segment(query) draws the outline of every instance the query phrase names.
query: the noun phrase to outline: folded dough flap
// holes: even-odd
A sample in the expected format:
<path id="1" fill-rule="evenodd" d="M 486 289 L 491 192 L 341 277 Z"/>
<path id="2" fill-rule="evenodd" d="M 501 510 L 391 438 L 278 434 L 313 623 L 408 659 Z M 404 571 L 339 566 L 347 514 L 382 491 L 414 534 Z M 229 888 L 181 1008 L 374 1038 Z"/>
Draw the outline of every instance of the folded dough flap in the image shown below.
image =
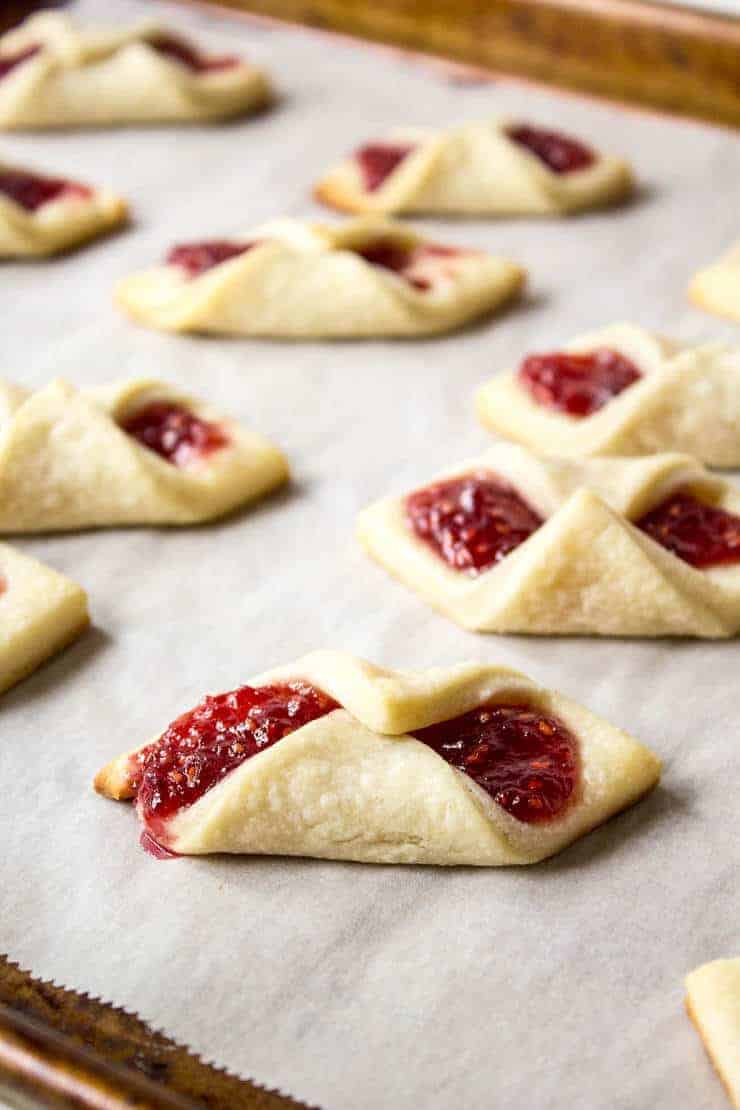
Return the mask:
<path id="1" fill-rule="evenodd" d="M 415 673 L 380 668 L 342 652 L 321 651 L 252 679 L 251 687 L 303 682 L 340 703 L 232 768 L 193 801 L 159 817 L 156 810 L 139 809 L 148 829 L 169 848 L 185 854 L 223 851 L 309 855 L 380 862 L 493 865 L 533 862 L 553 853 L 644 794 L 659 779 L 660 761 L 639 743 L 567 699 L 540 688 L 514 670 L 472 663 Z M 568 802 L 553 819 L 533 824 L 517 818 L 496 802 L 487 788 L 439 754 L 421 730 L 446 721 L 455 730 L 458 718 L 479 709 L 487 713 L 491 706 L 539 719 L 546 736 L 562 726 L 572 747 Z M 108 796 L 127 797 L 124 778 L 132 759 L 126 755 L 101 771 L 95 786 Z M 187 717 L 178 722 L 183 729 L 191 729 Z"/>
<path id="2" fill-rule="evenodd" d="M 700 1034 L 708 1053 L 725 1085 L 734 1106 L 740 1108 L 740 958 L 718 960 L 702 965 L 686 977 L 686 1002 L 688 1011 Z"/>

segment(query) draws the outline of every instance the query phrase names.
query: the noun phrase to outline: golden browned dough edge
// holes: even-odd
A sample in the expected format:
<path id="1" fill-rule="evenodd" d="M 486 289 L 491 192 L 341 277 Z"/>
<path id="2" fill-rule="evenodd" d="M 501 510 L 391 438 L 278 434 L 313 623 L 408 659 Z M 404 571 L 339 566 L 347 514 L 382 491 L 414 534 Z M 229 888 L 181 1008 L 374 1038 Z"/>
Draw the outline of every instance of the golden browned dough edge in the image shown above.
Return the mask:
<path id="1" fill-rule="evenodd" d="M 715 1071 L 723 1085 L 728 1096 L 733 1106 L 738 1106 L 730 1089 L 717 1059 L 714 1055 L 708 1041 L 705 1036 L 699 1017 L 694 1009 L 688 996 L 685 999 L 685 1008 L 689 1017 L 693 1024 L 701 1040 L 706 1053 Z"/>

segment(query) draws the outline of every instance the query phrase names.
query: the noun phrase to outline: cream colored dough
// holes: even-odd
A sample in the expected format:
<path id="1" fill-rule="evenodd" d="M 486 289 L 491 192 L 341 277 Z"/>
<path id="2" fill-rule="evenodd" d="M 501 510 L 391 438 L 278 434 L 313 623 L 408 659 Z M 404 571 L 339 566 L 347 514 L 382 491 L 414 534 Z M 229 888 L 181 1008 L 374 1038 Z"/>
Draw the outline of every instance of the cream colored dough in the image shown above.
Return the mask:
<path id="1" fill-rule="evenodd" d="M 725 1086 L 733 1106 L 740 1110 L 740 958 L 718 960 L 701 966 L 689 974 L 686 979 L 686 1002 L 688 1011 L 695 1024 L 710 1057 Z"/>
<path id="2" fill-rule="evenodd" d="M 458 256 L 426 258 L 414 266 L 413 276 L 433 282 L 431 288 L 420 291 L 397 273 L 367 262 L 353 251 L 383 239 L 414 248 L 429 242 L 404 226 L 380 219 L 369 218 L 331 227 L 290 220 L 274 221 L 232 238 L 233 243 L 257 242 L 250 250 L 191 279 L 178 266 L 162 265 L 119 282 L 115 300 L 124 311 L 140 323 L 164 330 L 288 338 L 417 336 L 446 331 L 493 310 L 519 292 L 525 279 L 522 269 L 505 259 L 470 250 Z"/>
<path id="3" fill-rule="evenodd" d="M 357 536 L 367 552 L 403 583 L 461 626 L 475 631 L 651 637 L 672 635 L 725 638 L 740 631 L 740 563 L 698 571 L 631 524 L 677 489 L 688 489 L 731 512 L 740 514 L 740 493 L 687 456 L 668 454 L 645 458 L 574 461 L 541 457 L 513 445 L 499 445 L 436 476 L 430 481 L 485 470 L 507 480 L 546 522 L 522 544 L 488 570 L 474 577 L 452 569 L 407 527 L 403 496 L 389 497 L 366 508 L 358 518 Z"/>
<path id="4" fill-rule="evenodd" d="M 0 59 L 39 44 L 43 49 L 10 71 L 0 82 L 0 129 L 13 130 L 86 126 L 104 126 L 137 123 L 216 120 L 241 115 L 264 105 L 271 95 L 267 75 L 260 69 L 243 62 L 231 68 L 199 73 L 154 49 L 149 43 L 159 35 L 173 34 L 159 24 L 150 23 L 131 29 L 79 29 L 70 18 L 60 13 L 44 12 L 28 18 L 19 28 L 0 37 Z"/>
<path id="5" fill-rule="evenodd" d="M 690 454 L 711 466 L 730 467 L 740 466 L 740 351 L 717 343 L 685 348 L 637 326 L 619 323 L 579 337 L 564 345 L 562 350 L 584 352 L 601 347 L 613 348 L 633 361 L 644 376 L 594 413 L 581 419 L 538 404 L 518 381 L 516 372 L 506 372 L 483 385 L 476 395 L 476 406 L 480 421 L 492 430 L 533 449 L 563 456 L 642 455 L 674 450 Z"/>
<path id="6" fill-rule="evenodd" d="M 106 189 L 94 189 L 89 196 L 63 195 L 44 204 L 34 211 L 28 210 L 0 191 L 0 258 L 18 258 L 50 255 L 75 246 L 104 234 L 125 223 L 127 219 L 127 207 L 125 201 Z M 39 171 L 0 162 L 0 171 L 18 170 L 35 174 Z"/>
<path id="7" fill-rule="evenodd" d="M 615 202 L 626 196 L 633 189 L 630 168 L 623 160 L 597 153 L 595 162 L 587 168 L 563 174 L 554 173 L 535 155 L 506 136 L 506 127 L 515 121 L 499 119 L 482 123 L 472 123 L 445 131 L 407 129 L 394 131 L 376 142 L 416 146 L 375 191 L 366 191 L 358 163 L 352 156 L 330 171 L 315 188 L 316 198 L 335 208 L 360 213 L 420 213 L 454 215 L 496 215 L 519 214 L 558 215 Z"/>
<path id="8" fill-rule="evenodd" d="M 61 650 L 80 635 L 89 623 L 86 593 L 79 586 L 54 570 L 4 544 L 0 544 L 0 694 L 33 672 L 46 660 Z"/>
<path id="9" fill-rule="evenodd" d="M 556 853 L 642 796 L 658 782 L 660 761 L 641 744 L 563 696 L 543 689 L 517 672 L 501 667 L 472 663 L 420 672 L 403 672 L 377 667 L 342 652 L 322 651 L 249 681 L 253 685 L 301 679 L 321 688 L 343 706 L 301 728 L 250 759 L 166 824 L 167 847 L 184 854 L 219 852 L 313 856 L 364 862 L 494 866 L 533 863 Z M 489 703 L 513 700 L 559 717 L 580 743 L 582 782 L 575 800 L 558 819 L 543 825 L 524 824 L 509 815 L 466 775 L 452 768 L 429 747 L 407 733 Z M 129 752 L 104 768 L 96 778 L 96 789 L 113 798 L 131 797 Z"/>
<path id="10" fill-rule="evenodd" d="M 740 322 L 740 240 L 728 251 L 712 264 L 698 272 L 694 277 L 689 288 L 689 297 L 699 308 Z"/>
<path id="11" fill-rule="evenodd" d="M 282 484 L 288 477 L 288 466 L 282 454 L 262 436 L 249 431 L 200 402 L 163 383 L 143 379 L 133 380 L 81 391 L 59 379 L 35 393 L 0 382 L 0 531 L 16 533 L 49 531 L 131 524 L 190 524 L 218 517 Z M 178 401 L 202 419 L 216 422 L 230 439 L 227 445 L 191 465 L 176 467 L 125 433 L 117 423 L 152 401 Z"/>

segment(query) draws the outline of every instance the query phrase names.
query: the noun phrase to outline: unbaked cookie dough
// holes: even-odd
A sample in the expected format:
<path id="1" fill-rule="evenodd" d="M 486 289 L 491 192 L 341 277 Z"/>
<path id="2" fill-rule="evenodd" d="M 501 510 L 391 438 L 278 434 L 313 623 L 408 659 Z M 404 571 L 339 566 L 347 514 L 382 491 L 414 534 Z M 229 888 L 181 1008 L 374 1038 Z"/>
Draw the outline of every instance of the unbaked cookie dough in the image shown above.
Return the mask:
<path id="1" fill-rule="evenodd" d="M 538 456 L 514 445 L 500 445 L 443 472 L 427 484 L 403 496 L 390 496 L 366 508 L 358 517 L 357 536 L 368 553 L 403 583 L 461 626 L 476 631 L 647 637 L 664 636 L 729 637 L 740 631 L 740 492 L 685 455 L 667 454 L 641 458 L 574 460 Z"/>
<path id="2" fill-rule="evenodd" d="M 241 115 L 263 106 L 270 98 L 269 80 L 264 72 L 234 56 L 211 56 L 201 52 L 187 40 L 154 22 L 130 29 L 105 28 L 79 29 L 70 17 L 56 12 L 40 12 L 0 38 L 0 129 L 14 130 L 218 120 Z"/>
<path id="3" fill-rule="evenodd" d="M 625 197 L 632 190 L 632 176 L 627 162 L 596 152 L 578 140 L 525 123 L 503 118 L 481 123 L 472 123 L 443 131 L 414 128 L 397 130 L 358 149 L 352 156 L 328 172 L 315 188 L 316 199 L 335 208 L 358 213 L 420 213 L 454 215 L 505 215 L 512 214 L 563 215 L 573 211 L 613 203 Z"/>
<path id="4" fill-rule="evenodd" d="M 659 781 L 660 761 L 637 741 L 570 700 L 505 667 L 468 663 L 415 673 L 378 667 L 340 651 L 320 651 L 253 679 L 235 691 L 208 698 L 173 722 L 160 738 L 107 764 L 94 781 L 98 791 L 115 799 L 134 799 L 144 827 L 142 842 L 155 854 L 251 853 L 306 856 L 380 863 L 493 866 L 534 863 L 551 856 L 644 795 Z"/>
<path id="5" fill-rule="evenodd" d="M 89 624 L 87 597 L 82 588 L 55 570 L 5 544 L 0 544 L 0 694 L 32 673 L 45 661 L 60 651 L 78 637 Z"/>
<path id="6" fill-rule="evenodd" d="M 105 234 L 127 222 L 127 205 L 121 198 L 106 189 L 99 189 L 77 182 L 0 161 L 0 259 L 46 256 L 74 247 Z"/>
<path id="7" fill-rule="evenodd" d="M 275 221 L 230 238 L 183 244 L 172 248 L 163 264 L 123 280 L 116 289 L 116 303 L 136 321 L 163 330 L 299 339 L 422 336 L 451 330 L 483 314 L 490 313 L 520 292 L 525 272 L 511 261 L 475 250 L 449 246 L 430 241 L 405 226 L 376 218 L 365 218 L 337 226 L 320 226 L 296 220 Z"/>
<path id="8" fill-rule="evenodd" d="M 617 324 L 578 337 L 559 349 L 527 355 L 516 371 L 503 373 L 480 387 L 476 399 L 478 417 L 491 430 L 535 450 L 561 456 L 643 455 L 672 450 L 689 453 L 710 466 L 733 467 L 740 465 L 740 350 L 716 343 L 685 347 L 635 325 Z"/>
<path id="9" fill-rule="evenodd" d="M 133 524 L 190 524 L 216 518 L 274 489 L 289 478 L 285 457 L 268 440 L 166 384 L 146 379 L 135 379 L 80 391 L 61 379 L 35 392 L 0 381 L 0 530 L 9 533 L 41 532 Z"/>

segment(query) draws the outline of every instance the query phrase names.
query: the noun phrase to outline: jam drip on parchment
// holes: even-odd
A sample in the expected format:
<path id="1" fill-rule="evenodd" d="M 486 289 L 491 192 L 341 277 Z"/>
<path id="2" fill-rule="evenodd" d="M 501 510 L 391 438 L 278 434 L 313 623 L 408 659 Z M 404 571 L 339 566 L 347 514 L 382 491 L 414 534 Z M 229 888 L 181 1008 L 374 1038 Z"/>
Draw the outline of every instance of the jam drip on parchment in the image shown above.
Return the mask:
<path id="1" fill-rule="evenodd" d="M 543 520 L 509 483 L 490 472 L 477 472 L 441 481 L 410 494 L 405 501 L 406 519 L 415 534 L 452 568 L 474 575 L 481 573 L 503 559 L 542 525 Z"/>
<path id="2" fill-rule="evenodd" d="M 518 372 L 519 381 L 527 390 L 535 401 L 543 406 L 565 412 L 574 417 L 585 417 L 599 410 L 613 398 L 643 377 L 635 364 L 617 351 L 609 348 L 599 348 L 589 352 L 581 353 L 563 351 L 530 355 L 522 363 Z"/>
<path id="3" fill-rule="evenodd" d="M 542 824 L 561 816 L 574 796 L 579 781 L 580 767 L 578 741 L 560 720 L 533 707 L 520 704 L 507 705 L 493 704 L 483 706 L 458 717 L 415 732 L 415 737 L 429 746 L 455 768 L 467 774 L 509 814 L 523 823 Z"/>
<path id="4" fill-rule="evenodd" d="M 686 491 L 677 491 L 637 521 L 636 525 L 658 543 L 695 568 L 701 569 L 740 562 L 740 517 L 700 501 Z"/>

